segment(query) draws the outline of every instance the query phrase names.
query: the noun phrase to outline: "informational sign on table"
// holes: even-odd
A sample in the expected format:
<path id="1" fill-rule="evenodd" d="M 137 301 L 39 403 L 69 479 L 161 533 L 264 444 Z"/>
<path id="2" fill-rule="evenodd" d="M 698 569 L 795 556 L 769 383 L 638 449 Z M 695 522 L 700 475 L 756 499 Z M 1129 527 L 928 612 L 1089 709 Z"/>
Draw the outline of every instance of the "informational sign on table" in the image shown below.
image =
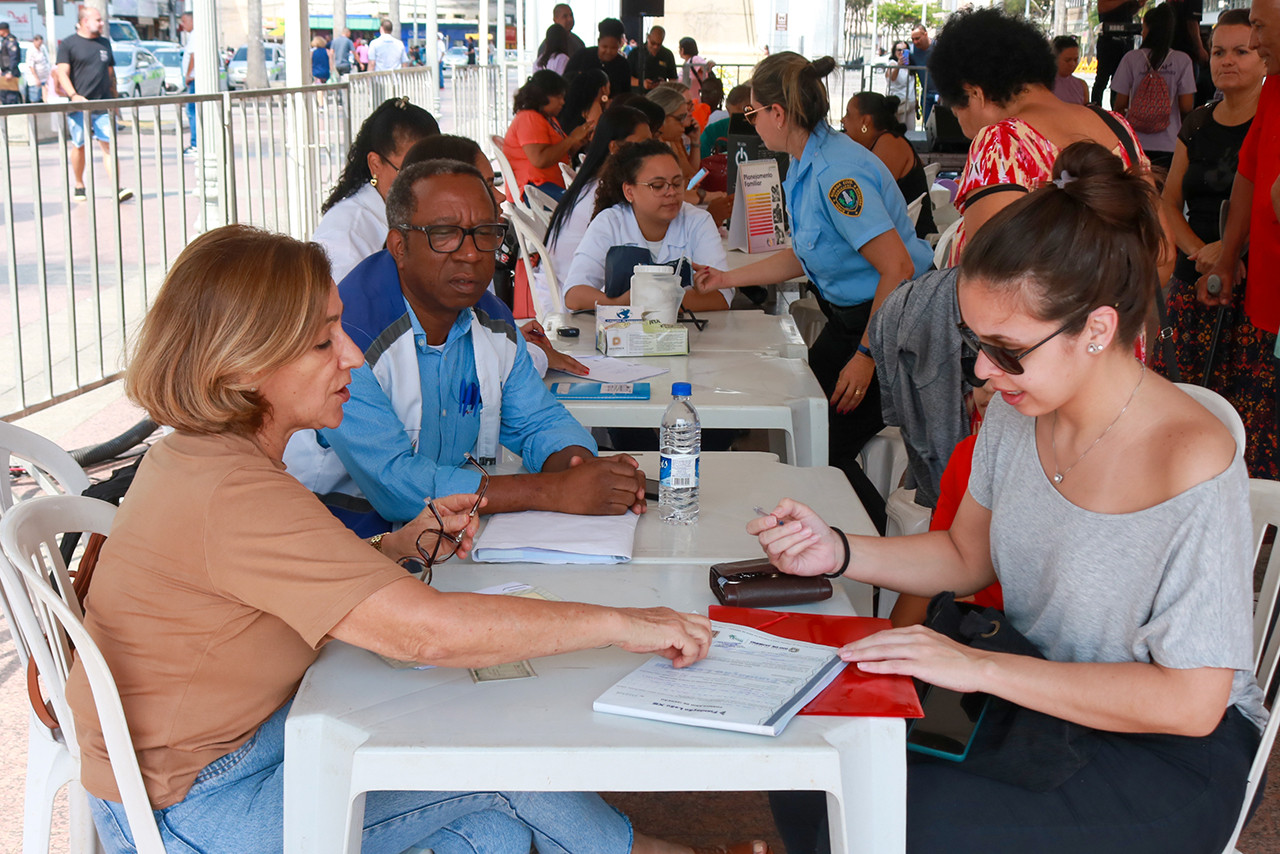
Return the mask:
<path id="1" fill-rule="evenodd" d="M 729 247 L 753 253 L 774 251 L 792 246 L 785 214 L 781 182 L 776 159 L 743 162 L 738 166 L 735 199 L 730 221 Z"/>

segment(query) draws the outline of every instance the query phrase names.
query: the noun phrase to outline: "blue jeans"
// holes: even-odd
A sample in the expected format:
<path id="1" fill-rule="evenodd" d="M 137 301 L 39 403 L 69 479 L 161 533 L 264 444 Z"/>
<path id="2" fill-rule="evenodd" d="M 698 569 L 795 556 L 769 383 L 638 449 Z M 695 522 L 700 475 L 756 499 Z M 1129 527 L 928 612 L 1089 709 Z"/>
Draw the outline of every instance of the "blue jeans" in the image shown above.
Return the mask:
<path id="1" fill-rule="evenodd" d="M 90 113 L 91 131 L 94 138 L 100 142 L 105 143 L 110 142 L 113 122 L 106 111 L 95 111 Z M 67 114 L 69 125 L 69 132 L 70 144 L 76 148 L 82 148 L 85 143 L 84 113 L 78 109 Z"/>
<path id="2" fill-rule="evenodd" d="M 369 792 L 366 798 L 362 854 L 398 854 L 411 846 L 430 848 L 437 854 L 528 854 L 531 838 L 543 854 L 629 853 L 632 841 L 631 822 L 594 794 L 581 793 L 447 792 Z M 283 849 L 283 776 L 284 726 L 290 703 L 268 718 L 242 747 L 204 767 L 181 803 L 154 812 L 166 851 L 187 854 L 231 854 L 279 852 Z M 136 852 L 122 804 L 89 797 L 92 814 L 104 847 L 109 854 Z"/>
<path id="3" fill-rule="evenodd" d="M 195 102 L 188 102 L 186 106 L 186 111 L 189 128 L 189 147 L 195 148 L 196 144 Z M 186 84 L 186 91 L 189 93 L 195 93 L 194 80 Z"/>

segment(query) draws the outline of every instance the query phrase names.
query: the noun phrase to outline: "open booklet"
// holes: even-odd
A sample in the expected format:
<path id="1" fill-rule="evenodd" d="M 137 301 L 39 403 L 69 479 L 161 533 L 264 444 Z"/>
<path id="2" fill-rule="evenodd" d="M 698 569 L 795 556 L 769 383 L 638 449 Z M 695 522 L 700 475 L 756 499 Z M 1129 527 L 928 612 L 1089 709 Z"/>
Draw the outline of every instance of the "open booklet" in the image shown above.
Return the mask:
<path id="1" fill-rule="evenodd" d="M 606 691 L 593 704 L 594 711 L 757 734 L 778 735 L 797 712 L 836 678 L 845 665 L 833 647 L 783 638 L 736 624 L 712 621 L 713 639 L 708 657 L 686 668 L 676 670 L 666 658 L 654 657 Z"/>

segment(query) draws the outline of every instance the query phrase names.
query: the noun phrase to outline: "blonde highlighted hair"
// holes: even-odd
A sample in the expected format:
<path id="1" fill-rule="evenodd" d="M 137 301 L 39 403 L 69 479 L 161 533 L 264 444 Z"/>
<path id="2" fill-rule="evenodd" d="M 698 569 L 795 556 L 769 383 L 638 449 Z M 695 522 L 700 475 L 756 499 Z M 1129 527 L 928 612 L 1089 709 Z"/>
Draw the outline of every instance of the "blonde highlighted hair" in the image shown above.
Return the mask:
<path id="1" fill-rule="evenodd" d="M 794 52 L 784 51 L 765 58 L 754 68 L 750 83 L 753 95 L 762 107 L 779 104 L 793 124 L 811 132 L 819 123 L 827 119 L 830 106 L 828 92 L 823 80 L 835 67 L 835 60 L 829 56 L 812 61 Z"/>
<path id="2" fill-rule="evenodd" d="M 266 376 L 303 355 L 323 325 L 332 281 L 330 263 L 320 245 L 242 225 L 230 225 L 210 231 L 189 244 L 173 264 L 135 340 L 125 379 L 125 392 L 157 422 L 188 433 L 251 435 L 261 427 L 269 407 L 255 387 Z"/>

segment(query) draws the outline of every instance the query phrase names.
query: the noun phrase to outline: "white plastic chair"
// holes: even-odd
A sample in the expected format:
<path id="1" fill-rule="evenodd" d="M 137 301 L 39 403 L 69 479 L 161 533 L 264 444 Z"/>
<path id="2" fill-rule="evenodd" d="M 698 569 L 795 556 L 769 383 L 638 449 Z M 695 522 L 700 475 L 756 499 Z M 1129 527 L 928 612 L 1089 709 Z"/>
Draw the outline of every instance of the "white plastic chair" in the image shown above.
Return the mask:
<path id="1" fill-rule="evenodd" d="M 65 785 L 78 786 L 78 764 L 72 757 L 60 733 L 51 730 L 28 708 L 28 738 L 24 825 L 24 852 L 46 854 L 52 830 L 52 804 L 57 792 Z M 64 449 L 42 436 L 12 424 L 0 422 L 0 456 L 10 465 L 21 463 L 45 494 L 66 493 L 79 496 L 91 483 L 81 467 Z M 12 637 L 20 672 L 25 672 L 31 653 L 27 642 L 18 625 L 4 585 L 0 585 L 0 607 Z M 73 834 L 72 852 L 93 852 L 96 838 L 86 814 Z M 0 478 L 0 519 L 16 504 L 8 476 Z M 80 800 L 72 812 L 88 810 L 81 797 L 72 792 L 72 801 Z M 0 555 L 0 572 L 10 569 L 6 560 Z"/>
<path id="2" fill-rule="evenodd" d="M 503 178 L 504 189 L 509 200 L 520 205 L 521 192 L 522 188 L 518 186 L 515 173 L 503 150 L 504 138 L 496 134 L 491 137 L 495 150 L 494 158 L 499 165 L 499 171 Z"/>
<path id="3" fill-rule="evenodd" d="M 576 179 L 576 170 L 566 162 L 560 161 L 558 165 L 566 187 L 567 187 Z"/>
<path id="4" fill-rule="evenodd" d="M 528 209 L 534 216 L 542 228 L 541 233 L 545 234 L 550 225 L 552 216 L 558 204 L 557 200 L 535 185 L 530 184 L 525 186 L 524 193 Z"/>
<path id="5" fill-rule="evenodd" d="M 955 220 L 940 236 L 934 250 L 934 267 L 940 270 L 949 266 L 947 262 L 951 244 L 955 238 L 958 231 L 963 221 L 963 216 Z"/>
<path id="6" fill-rule="evenodd" d="M 71 815 L 71 850 L 95 852 L 97 839 L 83 788 L 79 785 L 80 751 L 64 687 L 72 664 L 71 646 L 83 660 L 100 717 L 112 765 L 140 852 L 163 852 L 114 683 L 98 649 L 80 623 L 83 615 L 58 545 L 58 536 L 71 532 L 108 534 L 117 509 L 108 502 L 81 496 L 47 496 L 26 501 L 12 508 L 0 521 L 0 546 L 7 560 L 0 563 L 0 581 L 10 599 L 17 627 L 35 663 L 60 727 L 48 733 L 49 749 L 29 755 L 24 830 L 24 852 L 43 854 L 48 851 L 48 818 L 57 790 L 66 782 Z"/>
<path id="7" fill-rule="evenodd" d="M 907 215 L 913 226 L 915 225 L 922 211 L 925 199 L 927 194 L 922 194 L 907 205 Z"/>
<path id="8" fill-rule="evenodd" d="M 880 494 L 887 501 L 891 493 L 898 488 L 908 465 L 907 451 L 900 429 L 895 426 L 887 426 L 867 441 L 859 453 L 859 462 L 864 472 Z"/>
<path id="9" fill-rule="evenodd" d="M 1186 383 L 1176 383 L 1175 385 L 1219 418 L 1228 427 L 1237 445 L 1237 456 L 1243 456 L 1247 441 L 1247 437 L 1242 420 L 1230 402 L 1217 393 L 1202 386 Z"/>
<path id="10" fill-rule="evenodd" d="M 941 169 L 941 162 L 933 162 L 924 166 L 924 172 L 926 179 L 927 186 L 932 186 L 937 179 Z"/>
<path id="11" fill-rule="evenodd" d="M 540 323 L 545 323 L 547 316 L 565 312 L 560 283 L 553 268 L 550 254 L 543 242 L 541 235 L 545 233 L 545 228 L 540 231 L 536 218 L 522 205 L 504 202 L 502 206 L 503 212 L 515 228 L 537 318 Z M 535 253 L 540 257 L 540 264 L 535 273 L 532 258 Z"/>
<path id="12" fill-rule="evenodd" d="M 1277 658 L 1280 654 L 1280 632 L 1276 632 L 1277 599 L 1280 594 L 1280 549 L 1272 548 L 1265 572 L 1254 615 L 1255 653 L 1255 675 L 1265 697 L 1270 698 L 1276 687 Z M 1249 809 L 1256 795 L 1280 727 L 1280 711 L 1273 702 L 1271 716 L 1265 728 L 1248 775 L 1247 787 L 1234 833 L 1223 854 L 1241 854 L 1235 847 L 1244 828 Z M 1256 549 L 1255 559 L 1261 552 L 1267 527 L 1280 527 L 1280 482 L 1257 479 L 1250 479 L 1250 503 Z"/>

